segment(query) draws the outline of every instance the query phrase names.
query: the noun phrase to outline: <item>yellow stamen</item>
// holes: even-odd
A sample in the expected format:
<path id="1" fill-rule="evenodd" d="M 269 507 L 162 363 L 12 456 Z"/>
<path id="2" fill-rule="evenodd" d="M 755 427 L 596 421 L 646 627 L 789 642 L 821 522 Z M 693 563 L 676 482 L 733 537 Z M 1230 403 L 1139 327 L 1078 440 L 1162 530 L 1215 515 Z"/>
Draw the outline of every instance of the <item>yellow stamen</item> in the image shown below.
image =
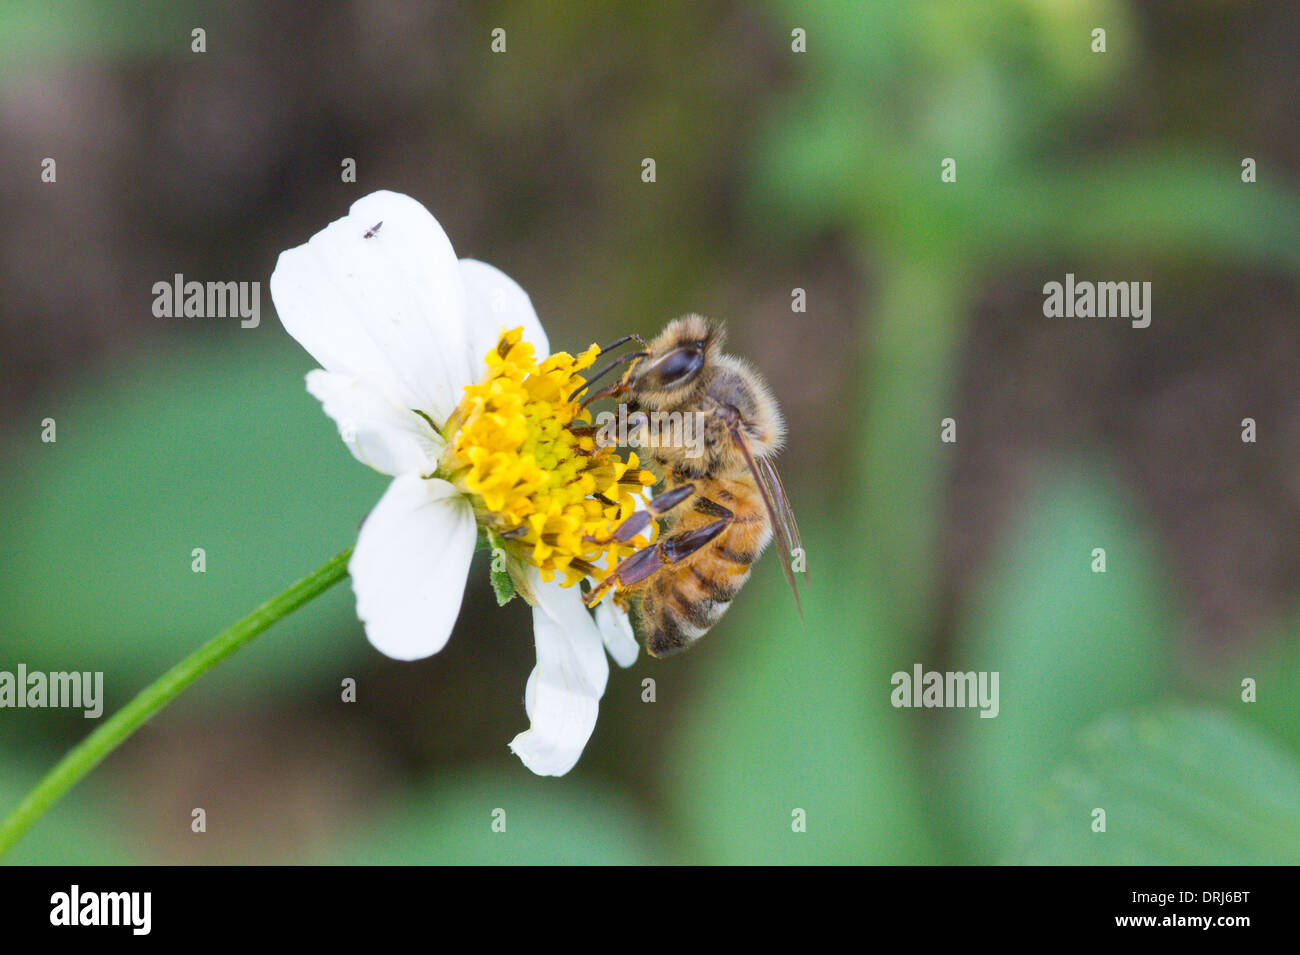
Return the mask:
<path id="1" fill-rule="evenodd" d="M 522 340 L 522 327 L 503 332 L 496 346 L 486 355 L 487 371 L 481 383 L 469 386 L 443 432 L 450 438 L 438 470 L 472 498 L 479 522 L 505 538 L 514 552 L 538 567 L 545 582 L 562 572 L 567 587 L 587 576 L 573 561 L 610 570 L 623 558 L 649 543 L 657 529 L 654 525 L 627 544 L 610 540 L 614 528 L 633 513 L 644 486 L 654 483 L 654 477 L 640 468 L 634 452 L 624 462 L 614 448 L 599 447 L 589 435 L 575 435 L 569 426 L 590 424 L 590 413 L 568 398 L 586 382 L 578 373 L 595 362 L 601 350 L 595 345 L 575 357 L 561 351 L 537 362 L 531 344 Z M 620 483 L 626 476 L 635 486 Z"/>

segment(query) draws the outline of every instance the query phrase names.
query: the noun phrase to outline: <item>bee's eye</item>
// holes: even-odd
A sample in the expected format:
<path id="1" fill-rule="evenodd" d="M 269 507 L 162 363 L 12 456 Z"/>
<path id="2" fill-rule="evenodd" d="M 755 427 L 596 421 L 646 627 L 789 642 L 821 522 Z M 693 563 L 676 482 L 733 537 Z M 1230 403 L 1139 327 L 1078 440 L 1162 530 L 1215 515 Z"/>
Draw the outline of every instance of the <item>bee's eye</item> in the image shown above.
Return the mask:
<path id="1" fill-rule="evenodd" d="M 660 386 L 674 386 L 686 383 L 698 373 L 703 364 L 704 357 L 702 351 L 694 347 L 687 346 L 678 348 L 668 354 L 654 366 L 651 372 Z"/>

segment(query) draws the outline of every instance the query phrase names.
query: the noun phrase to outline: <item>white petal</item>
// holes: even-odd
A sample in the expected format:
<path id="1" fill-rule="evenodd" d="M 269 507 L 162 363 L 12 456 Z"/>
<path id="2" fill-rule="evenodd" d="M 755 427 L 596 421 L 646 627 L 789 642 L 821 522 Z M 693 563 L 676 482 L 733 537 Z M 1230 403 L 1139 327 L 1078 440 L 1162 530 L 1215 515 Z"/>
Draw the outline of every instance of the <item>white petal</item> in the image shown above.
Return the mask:
<path id="1" fill-rule="evenodd" d="M 539 669 L 535 666 L 531 671 L 525 687 L 525 706 L 526 714 L 531 722 L 533 717 L 536 683 Z"/>
<path id="2" fill-rule="evenodd" d="M 523 326 L 522 339 L 531 343 L 539 359 L 549 354 L 549 341 L 528 295 L 515 281 L 493 266 L 473 259 L 461 259 L 460 267 L 466 293 L 466 316 L 470 362 L 473 368 L 482 369 L 485 355 L 497 344 L 501 331 Z"/>
<path id="3" fill-rule="evenodd" d="M 534 626 L 541 616 L 559 625 L 564 632 L 570 635 L 587 683 L 596 688 L 597 698 L 603 696 L 609 672 L 609 668 L 599 630 L 591 613 L 585 605 L 580 587 L 563 587 L 559 582 L 563 575 L 558 575 L 549 583 L 542 582 L 540 572 L 531 565 L 526 565 L 529 588 L 536 598 L 538 604 L 533 608 Z"/>
<path id="4" fill-rule="evenodd" d="M 560 588 L 557 583 L 543 584 L 535 580 L 533 589 L 540 602 L 533 610 L 537 664 L 529 678 L 525 694 L 525 708 L 531 723 L 529 730 L 516 736 L 509 746 L 531 771 L 539 775 L 562 776 L 575 765 L 594 729 L 600 700 L 608 677 L 608 665 L 600 632 L 576 588 Z"/>
<path id="5" fill-rule="evenodd" d="M 639 648 L 628 614 L 616 605 L 611 597 L 607 596 L 595 609 L 595 620 L 601 632 L 604 644 L 610 656 L 623 668 L 631 666 L 637 659 Z"/>
<path id="6" fill-rule="evenodd" d="M 426 474 L 434 472 L 444 442 L 424 419 L 413 411 L 401 408 L 354 378 L 315 369 L 306 378 L 308 391 L 322 402 L 325 411 L 338 425 L 343 440 L 356 459 L 382 473 L 397 475 L 412 472 Z"/>
<path id="7" fill-rule="evenodd" d="M 465 297 L 460 268 L 449 240 L 433 216 L 413 198 L 390 192 L 375 192 L 355 202 L 347 216 L 330 224 L 305 244 L 281 253 L 269 285 L 283 327 L 328 371 L 349 376 L 384 394 L 399 407 L 423 411 L 441 423 L 459 401 L 464 387 L 478 376 L 468 365 Z M 382 226 L 368 238 L 364 236 L 382 221 Z"/>
<path id="8" fill-rule="evenodd" d="M 448 482 L 407 474 L 396 477 L 362 526 L 349 567 L 357 600 L 357 612 L 372 645 L 394 659 L 411 660 L 431 656 L 445 645 L 458 614 L 477 536 L 471 505 Z"/>

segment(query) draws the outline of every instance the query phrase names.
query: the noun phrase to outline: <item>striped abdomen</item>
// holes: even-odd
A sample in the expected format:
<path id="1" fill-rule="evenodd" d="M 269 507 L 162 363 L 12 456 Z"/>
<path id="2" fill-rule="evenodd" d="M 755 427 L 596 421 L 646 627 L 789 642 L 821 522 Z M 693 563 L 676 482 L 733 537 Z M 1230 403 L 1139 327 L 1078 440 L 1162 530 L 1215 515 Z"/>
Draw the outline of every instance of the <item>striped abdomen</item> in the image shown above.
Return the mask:
<path id="1" fill-rule="evenodd" d="M 733 513 L 722 533 L 695 552 L 665 567 L 632 590 L 640 600 L 640 615 L 648 652 L 655 656 L 666 656 L 689 647 L 718 622 L 750 575 L 751 567 L 771 539 L 771 530 L 761 498 L 749 476 L 742 479 L 694 479 L 696 494 L 672 513 L 661 528 L 661 538 L 707 526 L 720 518 L 697 501 L 701 496 Z"/>

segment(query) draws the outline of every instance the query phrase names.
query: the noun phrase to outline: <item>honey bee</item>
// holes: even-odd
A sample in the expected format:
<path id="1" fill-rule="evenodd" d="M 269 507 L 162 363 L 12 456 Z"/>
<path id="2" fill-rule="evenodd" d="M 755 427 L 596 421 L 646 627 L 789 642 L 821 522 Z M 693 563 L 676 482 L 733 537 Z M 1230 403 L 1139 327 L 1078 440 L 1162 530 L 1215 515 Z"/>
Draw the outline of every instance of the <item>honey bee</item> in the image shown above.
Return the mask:
<path id="1" fill-rule="evenodd" d="M 616 585 L 615 598 L 622 607 L 635 606 L 648 653 L 659 658 L 690 648 L 716 624 L 751 574 L 751 567 L 776 535 L 785 576 L 802 615 L 792 557 L 807 580 L 806 564 L 793 514 L 772 460 L 783 444 L 785 428 L 780 411 L 765 381 L 745 361 L 722 352 L 723 326 L 693 313 L 674 320 L 648 344 L 638 338 L 645 349 L 616 361 L 631 361 L 621 380 L 591 395 L 584 404 L 603 397 L 623 398 L 630 413 L 642 412 L 638 425 L 647 468 L 664 482 L 664 489 L 614 530 L 613 537 L 626 543 L 645 530 L 653 518 L 661 527 L 655 543 L 622 560 L 585 598 L 593 606 L 607 589 Z M 649 421 L 674 419 L 685 424 L 689 415 L 701 430 L 698 442 L 644 440 Z"/>

